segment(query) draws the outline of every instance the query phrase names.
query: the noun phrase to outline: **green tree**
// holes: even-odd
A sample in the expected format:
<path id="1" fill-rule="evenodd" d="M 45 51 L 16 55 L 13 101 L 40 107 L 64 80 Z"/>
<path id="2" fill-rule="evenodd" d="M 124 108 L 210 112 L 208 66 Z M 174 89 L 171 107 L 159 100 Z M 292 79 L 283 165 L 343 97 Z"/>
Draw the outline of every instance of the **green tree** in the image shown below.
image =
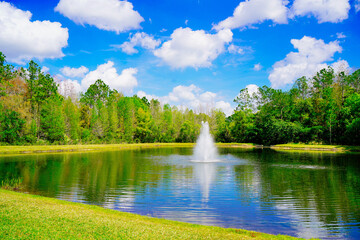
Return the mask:
<path id="1" fill-rule="evenodd" d="M 1 52 L 0 53 L 0 97 L 5 95 L 6 88 L 9 84 L 9 80 L 13 78 L 15 75 L 13 70 L 14 68 L 12 65 L 6 64 L 6 59 L 5 55 Z"/>
<path id="2" fill-rule="evenodd" d="M 48 99 L 43 105 L 40 112 L 41 116 L 41 129 L 43 137 L 47 140 L 51 142 L 61 142 L 64 140 L 65 130 L 64 118 L 62 112 L 62 97 L 58 96 L 59 97 L 53 97 Z"/>
<path id="3" fill-rule="evenodd" d="M 1 128 L 0 134 L 1 140 L 2 141 L 12 144 L 21 140 L 21 131 L 25 122 L 26 121 L 20 118 L 20 114 L 14 111 L 9 110 L 5 110 L 0 116 Z"/>
<path id="4" fill-rule="evenodd" d="M 67 136 L 68 137 L 76 142 L 77 141 L 79 140 L 80 136 L 80 113 L 78 108 L 77 105 L 73 103 L 70 97 L 69 97 L 64 101 L 63 106 L 63 108 L 65 124 L 65 132 Z"/>

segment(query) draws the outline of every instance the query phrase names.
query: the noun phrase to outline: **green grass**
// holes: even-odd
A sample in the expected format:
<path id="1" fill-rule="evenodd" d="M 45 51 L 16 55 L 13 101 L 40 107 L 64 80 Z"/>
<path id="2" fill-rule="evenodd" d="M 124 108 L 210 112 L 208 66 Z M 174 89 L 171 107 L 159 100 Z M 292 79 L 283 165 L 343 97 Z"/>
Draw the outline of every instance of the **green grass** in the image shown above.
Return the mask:
<path id="1" fill-rule="evenodd" d="M 1 181 L 1 183 L 0 188 L 8 190 L 20 190 L 22 187 L 22 181 L 24 181 L 20 178 L 16 178 L 14 179 L 6 179 Z"/>
<path id="2" fill-rule="evenodd" d="M 110 150 L 133 149 L 151 148 L 168 147 L 193 147 L 196 145 L 193 143 L 142 143 L 138 144 L 113 144 L 75 145 L 44 145 L 22 146 L 0 146 L 0 154 L 16 154 L 33 153 L 66 152 L 70 152 L 77 151 L 75 152 L 92 151 L 105 151 Z M 253 144 L 243 143 L 220 143 L 216 146 L 223 147 L 229 147 L 250 148 L 255 146 Z"/>
<path id="3" fill-rule="evenodd" d="M 292 143 L 288 144 L 280 144 L 271 146 L 271 148 L 275 149 L 276 151 L 277 149 L 284 150 L 299 150 L 318 151 L 337 152 L 343 153 L 344 152 L 360 152 L 360 146 L 355 146 L 335 145 L 330 145 L 302 144 L 297 144 Z"/>
<path id="4" fill-rule="evenodd" d="M 101 207 L 63 201 L 55 199 L 8 191 L 0 189 L 0 239 L 296 239 L 291 237 L 278 235 L 278 236 L 255 232 L 237 229 L 229 229 L 191 224 L 153 218 L 101 208 Z"/>

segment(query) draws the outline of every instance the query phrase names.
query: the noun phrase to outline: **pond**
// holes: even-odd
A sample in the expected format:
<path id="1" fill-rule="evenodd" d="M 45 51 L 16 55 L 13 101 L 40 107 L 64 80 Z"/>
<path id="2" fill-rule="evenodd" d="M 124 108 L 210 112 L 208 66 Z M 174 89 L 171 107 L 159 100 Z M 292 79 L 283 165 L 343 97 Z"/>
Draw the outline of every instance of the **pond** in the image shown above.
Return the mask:
<path id="1" fill-rule="evenodd" d="M 220 148 L 219 162 L 201 163 L 192 161 L 192 148 L 159 148 L 155 149 L 129 150 L 101 152 L 69 153 L 8 156 L 0 156 L 0 181 L 4 179 L 21 178 L 26 192 L 71 201 L 97 205 L 112 209 L 186 222 L 259 231 L 274 234 L 283 234 L 306 238 L 360 239 L 360 155 L 354 154 L 313 153 L 299 152 L 278 152 L 268 149 L 249 150 L 233 148 Z"/>

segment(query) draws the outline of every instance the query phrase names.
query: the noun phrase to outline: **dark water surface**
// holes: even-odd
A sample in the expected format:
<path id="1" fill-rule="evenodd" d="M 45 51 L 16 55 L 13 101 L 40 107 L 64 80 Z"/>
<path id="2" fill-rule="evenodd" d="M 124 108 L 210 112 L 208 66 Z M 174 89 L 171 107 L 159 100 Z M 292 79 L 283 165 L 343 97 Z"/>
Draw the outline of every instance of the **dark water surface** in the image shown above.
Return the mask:
<path id="1" fill-rule="evenodd" d="M 0 156 L 0 180 L 12 178 L 21 178 L 27 192 L 65 200 L 99 205 L 108 208 L 145 215 L 207 225 L 238 228 L 307 238 L 314 237 L 321 238 L 360 239 L 360 155 L 321 153 L 286 153 L 276 152 L 268 149 L 262 150 L 220 149 L 221 154 L 219 162 L 211 163 L 192 162 L 192 148 L 163 148 L 161 149 L 134 150 L 88 153 L 74 153 L 8 156 Z"/>

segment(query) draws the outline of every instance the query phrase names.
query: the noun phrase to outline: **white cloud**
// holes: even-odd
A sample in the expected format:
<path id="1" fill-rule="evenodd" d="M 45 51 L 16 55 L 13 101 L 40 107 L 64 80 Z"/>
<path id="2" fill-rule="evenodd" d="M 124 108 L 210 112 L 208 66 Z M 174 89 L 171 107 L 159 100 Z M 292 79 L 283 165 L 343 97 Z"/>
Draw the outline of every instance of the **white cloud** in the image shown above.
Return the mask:
<path id="1" fill-rule="evenodd" d="M 255 94 L 258 94 L 259 92 L 259 87 L 257 85 L 253 84 L 250 84 L 245 87 L 246 88 L 247 88 L 249 95 L 252 96 Z"/>
<path id="2" fill-rule="evenodd" d="M 355 11 L 358 12 L 360 11 L 360 0 L 357 0 L 355 3 L 354 8 L 355 6 Z"/>
<path id="3" fill-rule="evenodd" d="M 62 57 L 64 56 L 62 49 L 68 45 L 67 41 L 69 36 L 67 28 L 62 28 L 61 24 L 57 22 L 43 21 L 30 21 L 32 13 L 28 11 L 23 11 L 6 2 L 0 2 L 0 27 L 1 31 L 0 36 L 0 49 L 7 57 L 7 61 L 23 64 L 30 59 L 35 58 L 42 60 L 46 58 L 50 58 L 52 59 Z"/>
<path id="4" fill-rule="evenodd" d="M 346 38 L 346 34 L 345 36 L 341 31 L 340 33 L 336 33 L 336 35 L 338 39 L 342 39 Z"/>
<path id="5" fill-rule="evenodd" d="M 133 29 L 137 29 L 141 28 L 140 23 L 144 21 L 143 17 L 139 13 L 133 9 L 132 3 L 127 1 L 111 0 L 104 0 L 100 1 L 94 0 L 79 0 L 75 1 L 71 0 L 61 0 L 58 4 L 55 9 L 55 11 L 59 12 L 73 21 L 78 24 L 82 25 L 87 24 L 95 26 L 100 29 L 104 30 L 113 31 L 117 33 L 128 31 Z"/>
<path id="6" fill-rule="evenodd" d="M 122 51 L 128 54 L 133 54 L 138 52 L 139 51 L 134 48 L 137 46 L 139 46 L 145 49 L 152 50 L 153 50 L 161 44 L 161 40 L 155 40 L 154 37 L 147 34 L 143 32 L 138 32 L 130 37 L 130 40 L 120 45 L 113 45 L 122 49 Z"/>
<path id="7" fill-rule="evenodd" d="M 89 72 L 89 69 L 84 66 L 82 66 L 78 68 L 73 68 L 66 66 L 64 68 L 60 69 L 60 71 L 63 75 L 71 78 L 75 78 L 80 77 L 80 78 L 85 76 L 85 74 Z"/>
<path id="8" fill-rule="evenodd" d="M 304 16 L 308 16 L 310 15 L 315 16 L 319 23 L 328 22 L 336 23 L 348 18 L 348 14 L 350 7 L 349 0 L 295 0 L 292 6 L 291 11 L 293 15 Z"/>
<path id="9" fill-rule="evenodd" d="M 349 73 L 351 69 L 347 61 L 343 60 L 338 60 L 340 61 L 335 62 L 332 64 L 331 65 L 331 66 L 334 70 L 335 73 L 338 73 L 343 72 L 347 74 L 349 74 Z"/>
<path id="10" fill-rule="evenodd" d="M 194 31 L 189 28 L 177 28 L 171 35 L 171 40 L 168 41 L 162 44 L 160 48 L 154 51 L 154 55 L 162 59 L 167 64 L 174 68 L 182 68 L 191 67 L 196 68 L 203 67 L 209 67 L 212 65 L 212 61 L 216 59 L 219 55 L 225 51 L 225 44 L 226 44 L 232 41 L 232 32 L 228 29 L 219 31 L 217 34 L 208 34 L 201 30 Z"/>
<path id="11" fill-rule="evenodd" d="M 140 98 L 146 97 L 148 100 L 156 99 L 160 101 L 161 99 L 161 98 L 155 95 L 147 94 L 143 91 L 138 91 L 136 95 Z"/>
<path id="12" fill-rule="evenodd" d="M 260 71 L 262 69 L 262 65 L 259 63 L 258 63 L 254 65 L 253 70 L 258 71 Z"/>
<path id="13" fill-rule="evenodd" d="M 305 36 L 301 39 L 292 39 L 291 42 L 295 49 L 298 49 L 298 52 L 291 52 L 282 60 L 277 62 L 273 65 L 273 69 L 269 75 L 269 79 L 273 88 L 278 88 L 294 83 L 295 80 L 303 76 L 310 77 L 314 75 L 318 71 L 323 68 L 328 66 L 325 62 L 332 60 L 333 55 L 337 52 L 341 52 L 342 48 L 339 45 L 338 41 L 334 41 L 327 44 L 321 39 L 318 40 L 314 38 Z"/>
<path id="14" fill-rule="evenodd" d="M 260 23 L 267 20 L 271 20 L 275 23 L 282 24 L 287 23 L 287 16 L 288 10 L 286 4 L 289 2 L 285 0 L 247 0 L 240 3 L 236 8 L 233 14 L 233 16 L 229 17 L 213 27 L 215 30 L 241 28 L 253 25 L 253 24 Z"/>
<path id="15" fill-rule="evenodd" d="M 190 102 L 196 100 L 195 94 L 199 93 L 200 92 L 200 88 L 199 88 L 193 84 L 189 85 L 191 86 L 184 86 L 180 85 L 174 88 L 172 92 L 170 92 L 168 97 L 170 101 L 175 102 L 177 102 L 181 104 L 184 102 Z"/>
<path id="16" fill-rule="evenodd" d="M 48 72 L 50 69 L 48 67 L 44 66 L 41 68 L 41 71 L 44 73 L 48 73 Z"/>
<path id="17" fill-rule="evenodd" d="M 230 103 L 222 101 L 218 101 L 217 103 L 216 101 L 215 108 L 218 109 L 222 110 L 225 114 L 227 116 L 229 116 L 233 114 L 234 110 L 235 109 L 231 107 Z"/>
<path id="18" fill-rule="evenodd" d="M 244 54 L 244 49 L 240 47 L 233 44 L 230 44 L 228 47 L 228 52 L 232 54 Z"/>
<path id="19" fill-rule="evenodd" d="M 81 86 L 80 85 L 76 80 L 66 79 L 61 81 L 60 80 L 58 87 L 58 92 L 65 97 L 77 97 L 82 90 Z"/>
<path id="20" fill-rule="evenodd" d="M 81 84 L 82 91 L 86 91 L 88 87 L 92 84 L 96 82 L 96 80 L 100 79 L 112 88 L 124 93 L 130 93 L 134 90 L 132 89 L 137 86 L 137 80 L 135 76 L 137 72 L 137 68 L 129 68 L 122 70 L 121 74 L 118 74 L 113 62 L 109 61 L 105 63 L 98 66 L 96 70 L 90 72 L 82 79 Z"/>
<path id="21" fill-rule="evenodd" d="M 202 112 L 206 113 L 213 109 L 220 109 L 228 116 L 232 114 L 233 110 L 230 103 L 223 101 L 219 95 L 215 93 L 203 90 L 193 84 L 187 86 L 180 85 L 173 88 L 173 90 L 166 96 L 161 97 L 147 94 L 143 91 L 138 91 L 137 94 L 140 98 L 145 97 L 150 100 L 153 99 L 157 99 L 163 104 L 167 103 L 178 106 L 180 109 L 187 108 L 195 110 L 197 112 Z"/>

